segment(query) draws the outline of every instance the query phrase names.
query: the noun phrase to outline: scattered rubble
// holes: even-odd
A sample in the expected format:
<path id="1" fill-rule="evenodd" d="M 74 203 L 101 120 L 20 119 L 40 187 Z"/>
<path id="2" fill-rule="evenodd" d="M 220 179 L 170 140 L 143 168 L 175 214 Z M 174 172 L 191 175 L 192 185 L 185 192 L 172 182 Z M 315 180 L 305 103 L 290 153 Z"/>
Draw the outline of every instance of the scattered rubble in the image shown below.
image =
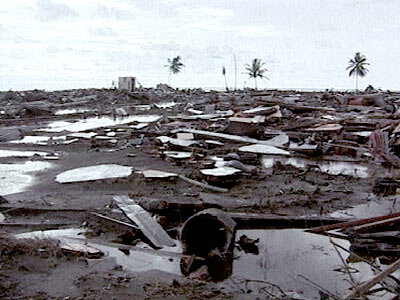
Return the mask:
<path id="1" fill-rule="evenodd" d="M 144 294 L 144 289 L 134 292 L 127 276 L 132 272 L 124 258 L 136 259 L 146 252 L 146 261 L 160 262 L 153 267 L 170 273 L 163 275 L 175 291 L 184 291 L 184 280 L 214 282 L 212 297 L 250 294 L 254 299 L 264 290 L 277 299 L 311 298 L 326 294 L 333 299 L 344 299 L 364 295 L 379 283 L 388 295 L 398 294 L 398 286 L 384 282 L 397 276 L 400 237 L 398 233 L 399 217 L 396 202 L 399 195 L 400 157 L 400 124 L 397 93 L 366 93 L 354 94 L 334 92 L 257 91 L 207 92 L 200 90 L 176 90 L 166 85 L 158 85 L 156 89 L 136 88 L 134 77 L 121 80 L 119 89 L 94 89 L 50 92 L 38 91 L 0 93 L 2 103 L 0 139 L 0 176 L 4 184 L 0 184 L 0 194 L 6 197 L 0 204 L 0 226 L 6 237 L 0 238 L 2 258 L 6 255 L 4 265 L 7 275 L 20 285 L 19 274 L 37 273 L 24 259 L 55 264 L 54 272 L 66 280 L 68 273 L 76 280 L 71 285 L 75 291 L 84 285 L 73 265 L 85 260 L 89 271 L 106 263 L 108 258 L 115 257 L 122 266 L 104 269 L 125 279 L 115 285 L 130 285 L 129 292 L 138 297 Z M 298 257 L 307 257 L 309 266 L 318 264 L 323 275 L 342 282 L 317 283 L 311 290 L 305 283 L 290 281 L 296 293 L 285 292 L 290 287 L 278 288 L 286 279 L 270 273 L 273 259 L 269 254 L 269 234 L 278 236 L 276 248 L 297 247 L 279 236 L 304 237 L 304 244 L 312 241 Z M 13 239 L 32 238 L 32 230 L 62 229 L 61 227 L 80 231 L 51 237 L 54 254 L 40 242 L 18 257 L 7 246 L 24 244 Z M 391 198 L 394 202 L 385 215 L 373 218 L 359 217 L 345 220 L 329 214 L 373 201 L 378 203 Z M 348 273 L 336 279 L 334 267 L 343 262 L 343 269 L 360 267 L 358 283 L 351 286 L 343 279 Z M 348 252 L 348 261 L 340 258 L 335 250 L 325 250 L 331 239 L 340 246 L 340 253 Z M 389 262 L 389 267 L 376 270 L 363 260 L 370 262 L 371 258 Z M 26 290 L 13 288 L 11 280 L 8 286 L 12 297 L 26 297 Z M 256 263 L 256 280 L 236 266 L 250 268 Z M 70 295 L 58 290 L 56 295 L 47 290 L 49 298 L 64 298 Z M 64 263 L 63 256 L 79 258 L 80 261 Z M 314 281 L 318 274 L 298 272 Z M 146 268 L 135 263 L 141 279 Z M 377 300 L 382 295 L 377 292 L 368 296 Z M 223 292 L 222 285 L 231 283 L 229 290 Z M 327 256 L 329 261 L 324 270 L 322 261 Z M 277 228 L 290 228 L 281 232 Z"/>

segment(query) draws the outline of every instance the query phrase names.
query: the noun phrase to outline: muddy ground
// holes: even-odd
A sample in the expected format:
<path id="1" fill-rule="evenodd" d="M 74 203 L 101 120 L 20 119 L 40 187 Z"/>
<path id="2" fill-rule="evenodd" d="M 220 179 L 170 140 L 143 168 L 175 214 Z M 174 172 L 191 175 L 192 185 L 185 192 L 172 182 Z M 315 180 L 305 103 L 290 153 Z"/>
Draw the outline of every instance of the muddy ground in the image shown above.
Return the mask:
<path id="1" fill-rule="evenodd" d="M 324 93 L 310 93 L 291 91 L 265 91 L 205 92 L 199 89 L 178 91 L 165 87 L 157 89 L 145 89 L 132 92 L 103 89 L 95 89 L 49 92 L 37 91 L 0 93 L 2 108 L 0 116 L 0 150 L 37 151 L 49 152 L 44 156 L 20 157 L 16 156 L 0 157 L 0 164 L 21 164 L 27 162 L 49 162 L 48 168 L 23 175 L 33 177 L 33 183 L 10 193 L 7 184 L 3 184 L 1 210 L 5 218 L 1 226 L 0 299 L 174 299 L 267 298 L 268 294 L 253 290 L 246 290 L 244 285 L 229 285 L 187 278 L 158 270 L 135 272 L 119 264 L 111 257 L 92 259 L 63 253 L 55 240 L 16 240 L 13 235 L 17 233 L 56 228 L 85 228 L 87 236 L 107 242 L 121 242 L 133 245 L 143 238 L 135 232 L 132 238 L 125 238 L 130 229 L 95 217 L 89 212 L 95 212 L 128 222 L 127 218 L 117 210 L 112 197 L 118 195 L 128 195 L 152 213 L 174 239 L 179 239 L 179 227 L 191 215 L 204 208 L 217 207 L 228 212 L 242 212 L 263 213 L 278 216 L 314 216 L 328 217 L 332 213 L 370 202 L 397 201 L 396 193 L 386 196 L 373 193 L 376 183 L 383 178 L 396 179 L 399 174 L 397 164 L 399 115 L 396 107 L 400 97 L 397 93 L 371 91 L 373 95 L 383 95 L 383 101 L 342 101 L 352 94 L 328 92 Z M 192 129 L 229 134 L 263 141 L 279 136 L 289 138 L 276 146 L 289 152 L 283 155 L 252 153 L 237 149 L 255 142 L 239 142 L 195 133 L 192 139 L 198 143 L 184 147 L 168 142 L 163 143 L 156 137 L 165 136 L 173 138 L 183 129 Z M 83 182 L 59 183 L 55 181 L 57 175 L 67 170 L 100 164 L 115 164 L 133 167 L 131 176 Z M 99 117 L 105 117 L 116 122 L 88 130 L 72 129 L 81 132 L 93 132 L 98 135 L 89 139 L 69 137 L 72 132 L 67 128 L 58 132 L 41 131 L 56 121 L 77 122 L 89 122 Z M 141 172 L 149 169 L 172 172 L 200 182 L 226 189 L 228 192 L 218 192 L 175 178 L 145 178 Z M 214 168 L 216 157 L 240 171 L 230 176 L 204 176 L 200 170 Z M 375 129 L 388 134 L 384 150 L 371 148 L 370 135 Z M 135 115 L 155 115 L 161 117 L 158 121 L 125 123 L 120 121 Z M 27 136 L 46 136 L 55 138 L 41 144 L 15 142 Z M 180 159 L 167 156 L 167 150 L 189 152 L 191 157 Z M 1 180 L 5 181 L 13 174 L 3 171 Z M 61 115 L 56 112 L 66 109 L 76 109 Z M 253 112 L 245 111 L 260 107 L 266 108 Z M 289 142 L 305 147 L 299 149 Z M 386 151 L 393 156 L 382 155 Z"/>

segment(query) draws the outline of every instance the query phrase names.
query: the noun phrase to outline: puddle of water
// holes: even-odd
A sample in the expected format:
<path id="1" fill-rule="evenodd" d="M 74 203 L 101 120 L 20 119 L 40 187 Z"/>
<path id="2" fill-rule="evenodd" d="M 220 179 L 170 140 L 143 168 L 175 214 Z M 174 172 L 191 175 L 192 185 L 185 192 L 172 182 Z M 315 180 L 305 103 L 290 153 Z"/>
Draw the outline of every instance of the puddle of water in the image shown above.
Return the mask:
<path id="1" fill-rule="evenodd" d="M 369 201 L 368 203 L 361 204 L 351 208 L 344 210 L 337 211 L 330 214 L 331 217 L 338 218 L 368 218 L 380 216 L 400 211 L 400 203 L 395 200 L 385 200 L 377 202 L 373 201 Z"/>
<path id="2" fill-rule="evenodd" d="M 0 158 L 11 157 L 31 157 L 35 155 L 45 156 L 49 154 L 47 152 L 37 151 L 24 151 L 6 150 L 0 150 Z"/>
<path id="3" fill-rule="evenodd" d="M 297 168 L 316 167 L 317 166 L 321 172 L 333 175 L 347 175 L 356 177 L 361 178 L 367 178 L 373 175 L 377 170 L 371 166 L 360 164 L 348 162 L 330 161 L 315 161 L 310 159 L 300 158 L 269 157 L 265 156 L 262 160 L 263 166 L 266 168 L 272 168 L 275 162 L 278 161 L 285 165 L 289 165 L 293 166 Z"/>
<path id="4" fill-rule="evenodd" d="M 105 164 L 101 165 L 98 165 L 78 168 L 69 170 L 61 173 L 56 176 L 56 181 L 60 183 L 68 183 L 88 181 L 99 180 L 103 179 L 112 178 L 126 177 L 131 175 L 133 169 L 130 167 L 113 164 Z"/>
<path id="5" fill-rule="evenodd" d="M 126 124 L 134 122 L 145 123 L 149 123 L 158 121 L 162 117 L 158 115 L 134 115 L 115 119 L 107 116 L 105 117 L 95 117 L 82 120 L 79 120 L 75 122 L 61 121 L 56 121 L 49 124 L 47 128 L 40 129 L 37 131 L 56 132 L 60 132 L 64 131 L 77 132 L 95 129 L 105 127 Z"/>
<path id="6" fill-rule="evenodd" d="M 122 265 L 124 269 L 133 271 L 134 272 L 139 272 L 151 270 L 160 270 L 179 275 L 181 275 L 180 266 L 180 258 L 173 258 L 137 251 L 130 251 L 128 256 L 117 248 L 96 244 L 97 243 L 88 242 L 89 245 L 102 251 L 107 256 L 115 258 L 117 264 Z M 72 229 L 62 229 L 28 232 L 15 235 L 16 238 L 53 238 L 67 242 L 86 244 L 86 241 L 82 235 L 86 231 L 83 229 L 70 228 Z M 177 246 L 173 247 L 165 247 L 161 250 L 179 253 L 183 252 L 182 251 L 180 243 L 176 241 Z M 138 243 L 137 247 L 150 249 L 145 243 Z"/>
<path id="7" fill-rule="evenodd" d="M 49 168 L 53 165 L 49 162 L 33 161 L 29 161 L 22 164 L 0 164 L 0 195 L 6 195 L 26 191 L 34 182 L 34 176 L 32 176 L 32 173 L 41 171 Z"/>
<path id="8" fill-rule="evenodd" d="M 325 289 L 336 295 L 343 296 L 348 293 L 350 285 L 348 275 L 336 270 L 342 267 L 342 263 L 328 237 L 304 232 L 298 229 L 286 229 L 284 230 L 241 230 L 236 233 L 237 241 L 241 235 L 246 235 L 250 238 L 254 239 L 259 238 L 259 254 L 257 255 L 236 251 L 235 256 L 241 256 L 233 262 L 233 279 L 240 279 L 263 280 L 276 284 L 285 291 L 295 291 L 309 299 L 320 299 L 317 288 L 311 287 L 309 283 L 297 275 L 305 276 L 309 280 L 319 285 Z M 369 265 L 365 263 L 355 263 L 349 265 L 359 270 L 359 272 L 352 274 L 355 280 L 358 282 L 371 278 L 373 273 Z M 348 249 L 350 242 L 343 240 L 333 239 L 334 242 Z M 345 260 L 349 256 L 345 251 L 338 249 Z"/>
<path id="9" fill-rule="evenodd" d="M 136 251 L 130 251 L 128 256 L 116 248 L 100 245 L 94 243 L 90 243 L 90 245 L 104 252 L 109 256 L 115 258 L 117 263 L 123 266 L 124 269 L 129 270 L 135 272 L 140 272 L 152 270 L 158 270 L 167 272 L 178 275 L 181 275 L 180 266 L 180 258 L 172 258 Z"/>
<path id="10" fill-rule="evenodd" d="M 56 115 L 66 115 L 71 114 L 82 113 L 87 112 L 92 110 L 85 108 L 76 108 L 74 109 L 61 109 L 56 111 L 55 114 Z"/>
<path id="11" fill-rule="evenodd" d="M 19 140 L 13 140 L 8 143 L 17 144 L 30 144 L 47 145 L 47 142 L 51 139 L 55 141 L 60 140 L 66 140 L 66 136 L 53 137 L 45 136 L 24 136 L 23 139 Z"/>

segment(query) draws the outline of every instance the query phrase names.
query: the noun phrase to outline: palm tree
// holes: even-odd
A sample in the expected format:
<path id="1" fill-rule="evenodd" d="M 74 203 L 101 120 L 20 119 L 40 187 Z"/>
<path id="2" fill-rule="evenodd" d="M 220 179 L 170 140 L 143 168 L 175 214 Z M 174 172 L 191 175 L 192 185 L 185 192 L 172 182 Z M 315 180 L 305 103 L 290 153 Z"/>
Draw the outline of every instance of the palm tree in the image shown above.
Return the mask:
<path id="1" fill-rule="evenodd" d="M 226 91 L 229 92 L 228 85 L 227 86 L 226 71 L 225 66 L 222 66 L 222 75 L 224 76 L 225 82 Z"/>
<path id="2" fill-rule="evenodd" d="M 356 90 L 358 90 L 358 76 L 363 77 L 366 75 L 369 70 L 365 67 L 370 64 L 366 62 L 366 57 L 359 52 L 356 52 L 354 58 L 350 59 L 348 63 L 348 68 L 347 66 L 346 70 L 350 70 L 349 75 L 350 77 L 355 75 L 356 79 Z"/>
<path id="3" fill-rule="evenodd" d="M 181 58 L 179 55 L 175 57 L 172 60 L 168 58 L 168 64 L 166 65 L 164 65 L 164 67 L 168 67 L 169 71 L 169 78 L 168 76 L 169 85 L 171 85 L 170 82 L 170 78 L 172 74 L 178 74 L 185 65 L 181 62 Z"/>
<path id="4" fill-rule="evenodd" d="M 246 63 L 245 67 L 248 72 L 247 74 L 248 74 L 250 78 L 254 78 L 255 84 L 255 88 L 257 91 L 257 77 L 259 77 L 262 79 L 264 78 L 269 79 L 263 74 L 268 71 L 265 67 L 264 69 L 263 66 L 266 64 L 260 61 L 262 59 L 254 58 L 251 65 L 247 64 Z"/>

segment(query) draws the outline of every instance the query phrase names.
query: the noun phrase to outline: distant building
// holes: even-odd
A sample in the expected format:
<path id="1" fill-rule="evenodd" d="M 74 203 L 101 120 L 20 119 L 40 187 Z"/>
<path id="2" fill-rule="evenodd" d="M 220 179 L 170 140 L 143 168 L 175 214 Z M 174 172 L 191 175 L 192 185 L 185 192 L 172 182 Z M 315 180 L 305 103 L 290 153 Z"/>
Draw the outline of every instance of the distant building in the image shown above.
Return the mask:
<path id="1" fill-rule="evenodd" d="M 121 90 L 133 91 L 135 88 L 136 78 L 134 77 L 119 77 L 118 85 L 118 89 Z"/>

